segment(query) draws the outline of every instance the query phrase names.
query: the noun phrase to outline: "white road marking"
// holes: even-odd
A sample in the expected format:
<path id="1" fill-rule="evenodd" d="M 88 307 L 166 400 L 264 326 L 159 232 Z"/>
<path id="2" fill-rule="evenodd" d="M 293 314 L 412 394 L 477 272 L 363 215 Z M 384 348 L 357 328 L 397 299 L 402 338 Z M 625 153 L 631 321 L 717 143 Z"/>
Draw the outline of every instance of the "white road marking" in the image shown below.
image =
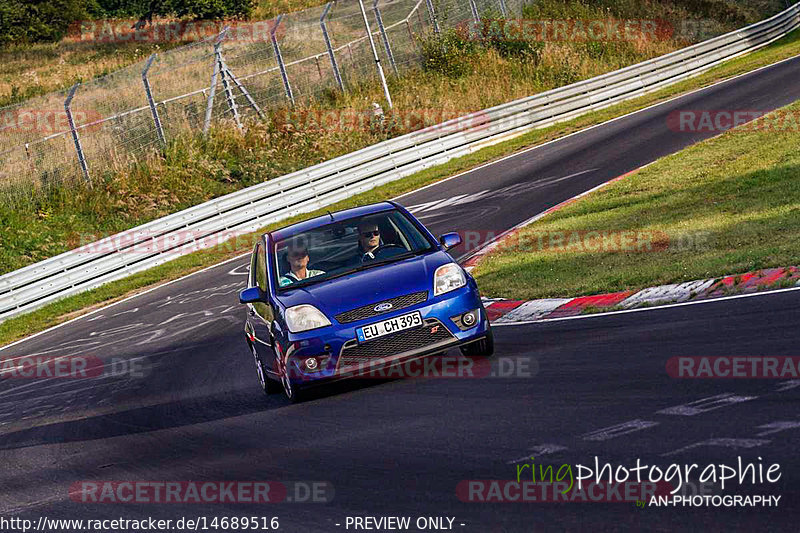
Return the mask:
<path id="1" fill-rule="evenodd" d="M 740 403 L 758 398 L 757 396 L 737 396 L 731 393 L 724 393 L 685 404 L 664 409 L 657 411 L 657 414 L 684 416 L 693 416 L 738 403 Z"/>
<path id="2" fill-rule="evenodd" d="M 790 390 L 795 388 L 800 387 L 800 380 L 790 380 L 783 382 L 781 382 L 775 390 L 779 392 Z"/>
<path id="3" fill-rule="evenodd" d="M 248 275 L 250 266 L 248 262 L 244 264 L 239 266 L 235 268 L 228 272 L 229 275 L 237 276 L 240 275 Z"/>
<path id="4" fill-rule="evenodd" d="M 800 422 L 796 421 L 777 421 L 762 425 L 758 426 L 757 425 L 757 429 L 762 429 L 767 430 L 755 435 L 759 437 L 791 429 L 795 429 L 800 428 Z"/>
<path id="5" fill-rule="evenodd" d="M 725 438 L 714 438 L 692 444 L 660 455 L 663 457 L 675 455 L 685 451 L 699 447 L 708 446 L 714 446 L 732 448 L 742 448 L 747 449 L 757 447 L 770 442 L 772 440 L 758 439 L 747 439 Z"/>
<path id="6" fill-rule="evenodd" d="M 567 450 L 567 447 L 555 444 L 541 444 L 530 448 L 527 456 L 523 457 L 507 462 L 508 465 L 529 461 L 532 457 L 536 457 L 556 453 L 562 451 Z"/>
<path id="7" fill-rule="evenodd" d="M 659 424 L 658 422 L 636 419 L 612 426 L 593 431 L 582 436 L 583 440 L 592 441 L 606 441 L 624 435 L 643 430 L 653 427 Z"/>

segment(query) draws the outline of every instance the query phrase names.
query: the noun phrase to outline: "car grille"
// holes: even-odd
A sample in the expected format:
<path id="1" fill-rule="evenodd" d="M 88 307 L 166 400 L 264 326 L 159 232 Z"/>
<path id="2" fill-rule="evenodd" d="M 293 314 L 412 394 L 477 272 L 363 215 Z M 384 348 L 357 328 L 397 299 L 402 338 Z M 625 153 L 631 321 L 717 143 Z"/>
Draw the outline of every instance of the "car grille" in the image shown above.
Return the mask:
<path id="1" fill-rule="evenodd" d="M 388 300 L 377 302 L 354 309 L 335 315 L 336 320 L 341 323 L 348 323 L 406 308 L 419 303 L 426 301 L 428 296 L 428 291 L 420 291 L 393 298 Z M 384 311 L 378 312 L 374 309 L 378 304 L 391 303 L 392 307 Z"/>
<path id="2" fill-rule="evenodd" d="M 368 363 L 376 359 L 389 357 L 413 350 L 418 349 L 441 342 L 454 339 L 454 337 L 444 325 L 438 319 L 425 319 L 423 326 L 393 334 L 361 344 L 354 340 L 347 341 L 341 351 L 338 364 L 339 368 Z M 431 333 L 431 328 L 439 326 L 435 333 Z"/>

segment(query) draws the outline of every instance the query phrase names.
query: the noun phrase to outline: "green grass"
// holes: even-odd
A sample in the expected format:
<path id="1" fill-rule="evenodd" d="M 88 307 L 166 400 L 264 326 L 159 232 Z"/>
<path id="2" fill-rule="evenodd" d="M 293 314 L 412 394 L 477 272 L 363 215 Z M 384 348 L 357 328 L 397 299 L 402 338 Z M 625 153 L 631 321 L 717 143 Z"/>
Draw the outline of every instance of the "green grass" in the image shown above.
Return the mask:
<path id="1" fill-rule="evenodd" d="M 525 148 L 545 142 L 665 100 L 678 94 L 800 54 L 800 32 L 795 32 L 772 45 L 750 55 L 735 59 L 700 76 L 646 96 L 582 116 L 565 123 L 532 132 L 449 162 L 355 196 L 325 209 L 336 210 L 383 200 L 440 180 L 497 158 L 511 154 Z M 99 304 L 108 303 L 148 287 L 174 279 L 248 251 L 260 231 L 214 249 L 188 255 L 147 271 L 82 294 L 69 297 L 24 315 L 0 323 L 0 346 L 55 325 L 84 312 Z M 269 227 L 274 227 L 324 213 L 321 209 L 317 212 L 287 220 Z M 487 288 L 493 283 L 490 279 L 482 290 L 485 295 L 504 295 L 503 291 Z M 220 150 L 225 151 L 224 143 Z"/>
<path id="2" fill-rule="evenodd" d="M 783 131 L 757 130 L 748 124 L 742 131 L 734 130 L 662 159 L 642 170 L 557 211 L 522 230 L 516 243 L 487 255 L 474 272 L 483 292 L 492 296 L 520 299 L 597 294 L 721 276 L 773 267 L 797 265 L 800 261 L 800 133 L 796 127 Z M 636 231 L 658 235 L 661 245 L 639 251 L 600 251 L 593 240 L 588 249 L 574 242 L 572 246 L 549 246 L 547 237 L 540 243 L 538 236 L 563 235 L 584 235 L 589 231 Z M 798 116 L 800 109 L 799 101 L 780 111 Z M 737 277 L 732 290 L 741 283 Z"/>

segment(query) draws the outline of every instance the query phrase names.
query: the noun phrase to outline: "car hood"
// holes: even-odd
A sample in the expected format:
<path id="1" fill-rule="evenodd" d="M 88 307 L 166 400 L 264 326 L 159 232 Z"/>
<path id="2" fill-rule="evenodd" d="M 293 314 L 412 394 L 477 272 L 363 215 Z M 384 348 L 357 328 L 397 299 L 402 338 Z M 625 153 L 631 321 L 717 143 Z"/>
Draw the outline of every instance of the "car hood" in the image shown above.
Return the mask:
<path id="1" fill-rule="evenodd" d="M 331 318 L 342 312 L 410 293 L 426 290 L 431 294 L 434 272 L 440 266 L 454 261 L 450 255 L 442 251 L 438 251 L 421 256 L 409 258 L 398 262 L 372 268 L 304 287 L 279 293 L 276 298 L 286 307 L 304 304 L 313 305 Z"/>

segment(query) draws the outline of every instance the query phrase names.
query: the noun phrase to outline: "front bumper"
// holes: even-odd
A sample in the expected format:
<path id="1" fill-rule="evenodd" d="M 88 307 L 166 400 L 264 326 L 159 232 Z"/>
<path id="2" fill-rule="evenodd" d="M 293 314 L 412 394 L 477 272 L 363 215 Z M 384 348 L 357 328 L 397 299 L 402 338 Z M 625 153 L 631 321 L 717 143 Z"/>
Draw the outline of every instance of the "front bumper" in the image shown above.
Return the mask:
<path id="1" fill-rule="evenodd" d="M 366 374 L 375 369 L 436 353 L 477 340 L 485 336 L 490 327 L 476 288 L 469 283 L 467 286 L 421 303 L 392 312 L 346 324 L 338 324 L 299 334 L 290 334 L 287 340 L 287 370 L 293 385 L 301 387 L 321 384 L 340 379 Z M 357 340 L 356 329 L 372 323 L 408 313 L 419 310 L 423 320 L 423 326 L 398 332 L 362 343 Z M 458 317 L 471 310 L 478 310 L 479 317 L 474 326 L 465 329 Z M 314 357 L 320 363 L 314 371 L 307 370 L 305 360 Z"/>

